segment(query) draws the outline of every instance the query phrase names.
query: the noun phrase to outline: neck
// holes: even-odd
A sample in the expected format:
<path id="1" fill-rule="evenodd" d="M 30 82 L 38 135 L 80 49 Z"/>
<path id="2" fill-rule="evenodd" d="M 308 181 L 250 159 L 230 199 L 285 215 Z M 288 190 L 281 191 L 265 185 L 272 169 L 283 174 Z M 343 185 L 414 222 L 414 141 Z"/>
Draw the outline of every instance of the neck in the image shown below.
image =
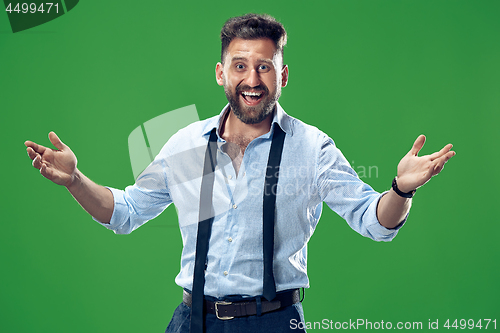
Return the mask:
<path id="1" fill-rule="evenodd" d="M 267 116 L 264 120 L 259 123 L 253 124 L 247 124 L 243 122 L 235 116 L 231 109 L 228 114 L 223 124 L 222 131 L 222 137 L 228 141 L 231 141 L 230 138 L 235 137 L 244 137 L 252 140 L 266 133 L 270 130 L 273 117 L 273 113 Z"/>

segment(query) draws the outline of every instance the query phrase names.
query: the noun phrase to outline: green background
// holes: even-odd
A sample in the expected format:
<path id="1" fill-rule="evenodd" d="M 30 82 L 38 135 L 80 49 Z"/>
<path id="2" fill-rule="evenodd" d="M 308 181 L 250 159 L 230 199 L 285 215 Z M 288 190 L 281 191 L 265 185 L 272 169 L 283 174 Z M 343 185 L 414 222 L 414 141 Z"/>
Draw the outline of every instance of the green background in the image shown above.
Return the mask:
<path id="1" fill-rule="evenodd" d="M 500 91 L 500 1 L 415 1 L 401 0 L 276 2 L 146 1 L 86 1 L 62 17 L 37 27 L 13 35 L 6 14 L 0 13 L 0 56 L 1 164 L 1 218 L 0 331 L 10 332 L 163 332 L 181 298 L 181 289 L 173 281 L 179 269 L 181 242 L 174 207 L 128 236 L 115 235 L 92 220 L 65 189 L 45 180 L 31 165 L 23 144 L 26 139 L 50 146 L 47 134 L 53 129 L 77 155 L 79 169 L 98 183 L 122 189 L 133 181 L 126 138 L 133 129 L 153 117 L 195 103 L 201 119 L 218 114 L 226 102 L 223 89 L 215 84 L 214 69 L 220 55 L 219 30 L 227 18 L 250 12 L 267 12 L 286 26 L 290 39 L 284 53 L 290 72 L 289 83 L 279 101 L 289 114 L 320 128 L 331 136 L 357 171 L 376 165 L 378 173 L 362 178 L 380 192 L 389 188 L 398 162 L 419 134 L 425 134 L 428 140 L 421 153 L 430 154 L 451 141 L 457 153 L 441 174 L 417 191 L 409 220 L 392 243 L 376 243 L 353 232 L 342 219 L 325 206 L 322 219 L 309 245 L 309 273 L 311 285 L 303 304 L 307 321 L 365 319 L 374 322 L 421 321 L 426 328 L 428 320 L 465 319 L 499 319 L 499 281 L 498 162 Z"/>

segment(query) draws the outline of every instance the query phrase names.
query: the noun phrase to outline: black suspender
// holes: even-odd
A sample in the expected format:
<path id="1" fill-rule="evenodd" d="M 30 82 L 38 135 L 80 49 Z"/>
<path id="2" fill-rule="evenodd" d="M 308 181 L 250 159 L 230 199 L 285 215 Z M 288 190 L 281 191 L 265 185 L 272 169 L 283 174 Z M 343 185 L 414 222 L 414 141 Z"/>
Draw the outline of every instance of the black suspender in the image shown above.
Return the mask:
<path id="1" fill-rule="evenodd" d="M 263 296 L 270 302 L 276 295 L 275 281 L 273 271 L 274 237 L 275 213 L 276 194 L 280 165 L 285 134 L 277 124 L 275 127 L 269 155 L 265 181 L 263 203 L 263 252 L 264 266 L 263 289 Z"/>
<path id="2" fill-rule="evenodd" d="M 205 270 L 205 266 L 208 250 L 208 246 L 214 214 L 209 214 L 207 219 L 201 220 L 207 209 L 213 211 L 212 202 L 212 198 L 215 175 L 215 171 L 217 151 L 217 138 L 215 127 L 211 132 L 205 155 L 204 166 L 200 194 L 200 209 L 199 213 L 200 219 L 198 226 L 193 283 L 190 332 L 204 332 L 203 298 L 204 296 Z"/>

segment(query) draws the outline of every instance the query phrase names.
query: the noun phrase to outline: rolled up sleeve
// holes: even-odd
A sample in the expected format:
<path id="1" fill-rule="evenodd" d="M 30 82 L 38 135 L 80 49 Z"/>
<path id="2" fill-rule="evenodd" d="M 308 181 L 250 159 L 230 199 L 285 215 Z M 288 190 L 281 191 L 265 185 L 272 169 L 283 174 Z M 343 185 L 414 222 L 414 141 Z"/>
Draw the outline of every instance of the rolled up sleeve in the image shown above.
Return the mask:
<path id="1" fill-rule="evenodd" d="M 322 146 L 318 161 L 318 173 L 317 182 L 321 199 L 334 211 L 347 221 L 351 228 L 362 235 L 377 241 L 391 241 L 397 234 L 399 229 L 404 223 L 406 219 L 393 229 L 388 229 L 381 225 L 377 217 L 377 208 L 379 200 L 385 193 L 380 194 L 374 190 L 367 184 L 360 180 L 357 174 L 351 167 L 343 155 L 330 138 L 326 138 Z"/>
<path id="2" fill-rule="evenodd" d="M 377 199 L 372 201 L 367 210 L 365 214 L 365 218 L 367 222 L 366 230 L 369 237 L 375 240 L 382 241 L 391 241 L 397 234 L 399 230 L 405 223 L 408 215 L 394 228 L 387 228 L 382 225 L 379 221 L 377 215 L 377 210 L 378 204 L 382 196 L 387 193 L 387 191 L 379 195 Z"/>
<path id="3" fill-rule="evenodd" d="M 114 200 L 114 207 L 112 216 L 109 223 L 103 223 L 94 218 L 94 220 L 118 234 L 128 234 L 130 233 L 148 221 L 156 217 L 172 202 L 166 188 L 162 191 L 154 190 L 150 190 L 138 187 L 137 185 L 129 186 L 124 190 L 107 187 L 112 193 Z"/>

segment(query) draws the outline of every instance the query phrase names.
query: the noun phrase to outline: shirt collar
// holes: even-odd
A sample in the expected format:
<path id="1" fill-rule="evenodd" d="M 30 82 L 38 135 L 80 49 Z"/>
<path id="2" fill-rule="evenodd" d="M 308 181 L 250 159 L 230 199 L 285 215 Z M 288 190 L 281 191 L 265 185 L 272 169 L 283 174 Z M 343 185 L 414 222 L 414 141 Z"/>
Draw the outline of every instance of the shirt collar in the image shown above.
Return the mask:
<path id="1" fill-rule="evenodd" d="M 283 109 L 277 101 L 276 103 L 276 107 L 273 115 L 273 119 L 271 125 L 271 131 L 268 133 L 272 132 L 275 125 L 276 124 L 287 134 L 291 136 L 293 135 L 293 132 L 291 124 L 291 118 Z M 216 127 L 218 137 L 220 137 L 220 130 L 223 122 L 226 116 L 230 109 L 229 104 L 227 104 L 220 113 L 218 117 L 212 117 L 207 123 L 203 129 L 203 135 L 207 135 Z"/>

